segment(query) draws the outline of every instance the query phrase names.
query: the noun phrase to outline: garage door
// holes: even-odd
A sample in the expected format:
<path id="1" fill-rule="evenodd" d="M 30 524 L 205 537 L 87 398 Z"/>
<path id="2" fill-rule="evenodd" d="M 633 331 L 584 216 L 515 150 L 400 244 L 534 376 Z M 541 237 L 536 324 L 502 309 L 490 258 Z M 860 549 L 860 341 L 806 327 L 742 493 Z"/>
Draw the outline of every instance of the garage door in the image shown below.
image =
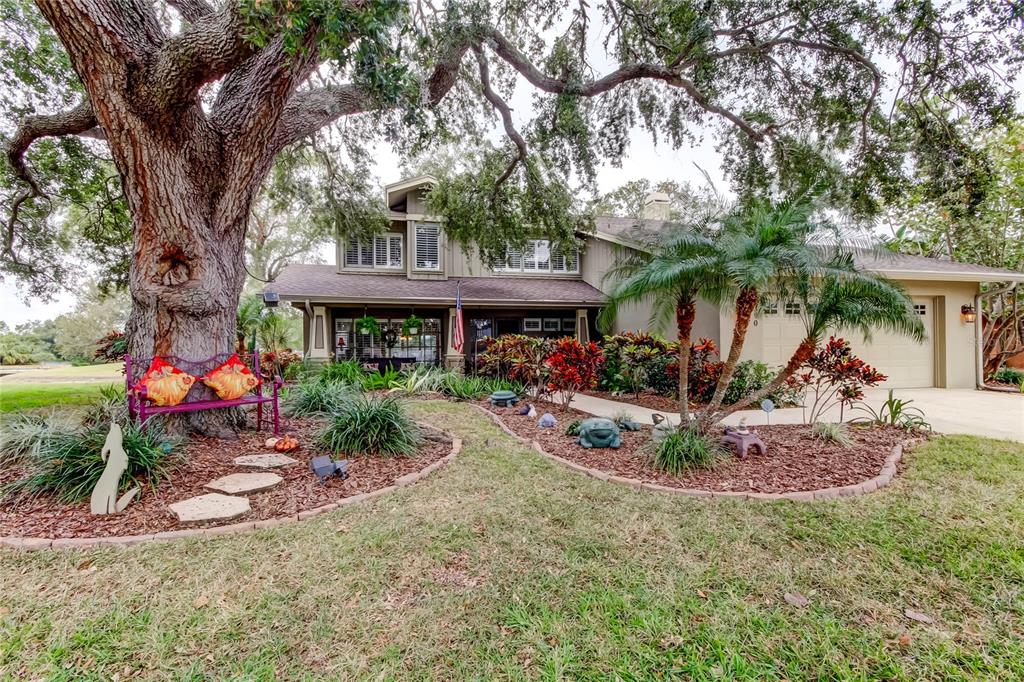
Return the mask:
<path id="1" fill-rule="evenodd" d="M 913 298 L 915 310 L 921 317 L 926 329 L 927 337 L 923 343 L 919 344 L 904 336 L 879 332 L 873 333 L 871 343 L 865 343 L 859 333 L 846 334 L 856 355 L 889 377 L 882 387 L 891 388 L 934 387 L 934 344 L 932 332 L 934 325 L 933 299 L 929 298 Z M 768 306 L 759 320 L 763 346 L 762 360 L 773 366 L 785 364 L 805 333 L 798 302 Z"/>

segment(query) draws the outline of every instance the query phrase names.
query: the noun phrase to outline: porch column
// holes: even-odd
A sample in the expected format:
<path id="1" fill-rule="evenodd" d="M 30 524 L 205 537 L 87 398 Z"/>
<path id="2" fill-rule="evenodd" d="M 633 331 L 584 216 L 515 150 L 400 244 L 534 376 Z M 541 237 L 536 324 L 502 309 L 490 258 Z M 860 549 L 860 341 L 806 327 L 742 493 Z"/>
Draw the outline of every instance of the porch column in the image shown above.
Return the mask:
<path id="1" fill-rule="evenodd" d="M 445 365 L 448 369 L 452 369 L 463 373 L 465 366 L 465 333 L 464 340 L 463 352 L 457 351 L 453 346 L 455 323 L 457 312 L 456 308 L 449 308 L 447 326 L 445 358 Z M 463 311 L 465 320 L 465 308 Z"/>
<path id="2" fill-rule="evenodd" d="M 313 306 L 313 315 L 310 325 L 310 329 L 311 339 L 309 345 L 309 357 L 313 360 L 328 360 L 330 355 L 329 344 L 328 314 L 325 306 Z"/>
<path id="3" fill-rule="evenodd" d="M 577 340 L 583 343 L 589 342 L 590 338 L 587 309 L 576 309 L 576 334 Z"/>

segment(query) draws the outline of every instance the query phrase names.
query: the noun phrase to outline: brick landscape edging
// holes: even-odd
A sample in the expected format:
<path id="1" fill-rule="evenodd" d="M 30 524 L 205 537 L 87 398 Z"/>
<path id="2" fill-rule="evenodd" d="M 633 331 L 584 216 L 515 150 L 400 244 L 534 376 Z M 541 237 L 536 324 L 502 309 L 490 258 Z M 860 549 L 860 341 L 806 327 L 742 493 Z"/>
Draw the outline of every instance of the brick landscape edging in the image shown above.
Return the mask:
<path id="1" fill-rule="evenodd" d="M 8 536 L 0 538 L 0 546 L 25 550 L 54 549 L 81 549 L 105 546 L 129 546 L 149 542 L 169 541 L 187 537 L 228 535 L 281 526 L 305 520 L 339 508 L 367 501 L 416 483 L 454 459 L 461 452 L 463 440 L 452 435 L 452 447 L 450 453 L 418 471 L 398 477 L 392 485 L 369 492 L 343 498 L 338 501 L 300 512 L 294 515 L 206 528 L 187 528 L 144 535 L 71 538 L 43 538 Z"/>
<path id="2" fill-rule="evenodd" d="M 910 439 L 894 446 L 885 460 L 879 474 L 865 481 L 845 486 L 806 491 L 775 493 L 716 491 L 672 487 L 610 474 L 602 470 L 591 468 L 549 453 L 536 441 L 517 434 L 496 414 L 479 405 L 471 405 L 487 416 L 505 433 L 520 442 L 531 447 L 539 454 L 566 467 L 600 480 L 630 487 L 637 490 L 704 498 L 723 498 L 782 501 L 807 502 L 857 496 L 870 493 L 889 485 L 896 474 L 897 466 L 906 448 L 916 443 L 921 439 Z"/>

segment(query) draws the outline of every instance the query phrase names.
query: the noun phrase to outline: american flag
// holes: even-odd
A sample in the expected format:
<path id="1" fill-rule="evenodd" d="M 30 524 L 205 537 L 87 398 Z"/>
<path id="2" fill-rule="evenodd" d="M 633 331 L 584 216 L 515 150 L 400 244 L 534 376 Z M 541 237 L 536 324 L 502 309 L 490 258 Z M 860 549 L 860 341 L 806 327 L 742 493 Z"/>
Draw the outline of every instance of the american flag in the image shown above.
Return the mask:
<path id="1" fill-rule="evenodd" d="M 455 317 L 453 328 L 453 341 L 452 346 L 457 352 L 461 353 L 464 345 L 464 323 L 462 311 L 461 294 L 461 282 L 457 282 L 456 308 Z"/>

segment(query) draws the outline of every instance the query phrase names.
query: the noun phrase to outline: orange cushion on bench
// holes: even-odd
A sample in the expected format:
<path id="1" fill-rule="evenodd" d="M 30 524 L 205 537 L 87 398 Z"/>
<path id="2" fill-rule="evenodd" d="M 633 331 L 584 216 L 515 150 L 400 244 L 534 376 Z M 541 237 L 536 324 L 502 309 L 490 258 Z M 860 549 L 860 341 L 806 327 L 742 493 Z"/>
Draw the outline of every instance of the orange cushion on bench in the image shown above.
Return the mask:
<path id="1" fill-rule="evenodd" d="M 222 364 L 202 377 L 202 381 L 216 392 L 219 398 L 223 400 L 233 400 L 239 398 L 259 385 L 260 381 L 245 364 L 239 359 L 238 355 L 234 354 Z"/>
<path id="2" fill-rule="evenodd" d="M 147 371 L 135 386 L 135 391 L 146 386 L 146 398 L 158 406 L 173 406 L 181 403 L 196 380 L 196 378 L 158 357 L 155 357 Z"/>

